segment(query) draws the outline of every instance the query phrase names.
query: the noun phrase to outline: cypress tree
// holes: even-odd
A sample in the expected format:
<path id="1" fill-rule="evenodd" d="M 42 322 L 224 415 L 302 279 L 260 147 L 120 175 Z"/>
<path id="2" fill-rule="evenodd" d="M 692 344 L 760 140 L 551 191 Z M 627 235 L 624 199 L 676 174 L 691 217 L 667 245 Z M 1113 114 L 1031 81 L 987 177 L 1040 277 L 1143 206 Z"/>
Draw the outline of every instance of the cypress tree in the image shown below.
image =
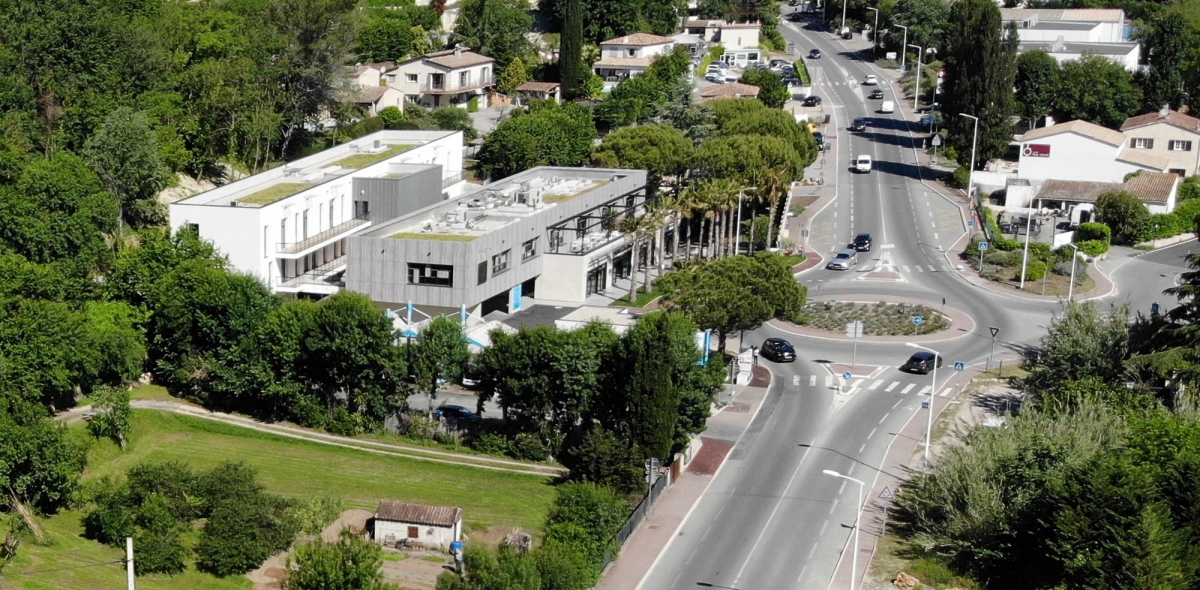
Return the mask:
<path id="1" fill-rule="evenodd" d="M 582 57 L 583 31 L 581 0 L 566 0 L 564 9 L 563 28 L 560 38 L 560 79 L 564 100 L 573 100 L 581 95 L 585 86 L 585 71 Z"/>
<path id="2" fill-rule="evenodd" d="M 1015 111 L 1014 87 L 1017 69 L 1016 56 L 1018 37 L 1014 22 L 1004 28 L 999 8 L 990 0 L 960 0 L 951 6 L 946 47 L 939 50 L 945 61 L 945 81 L 941 95 L 946 115 L 946 127 L 950 133 L 948 144 L 957 150 L 959 164 L 970 165 L 974 128 L 974 121 L 958 114 L 965 113 L 979 118 L 976 165 L 980 166 L 990 159 L 1003 155 L 1012 137 L 1011 117 Z"/>
<path id="3" fill-rule="evenodd" d="M 663 353 L 670 347 L 669 320 L 666 314 L 654 314 L 643 317 L 627 334 L 624 349 L 624 361 L 626 381 L 625 388 L 628 405 L 628 426 L 633 444 L 642 449 L 646 457 L 656 457 L 667 461 L 673 444 L 679 409 L 679 396 L 673 382 L 669 356 Z"/>

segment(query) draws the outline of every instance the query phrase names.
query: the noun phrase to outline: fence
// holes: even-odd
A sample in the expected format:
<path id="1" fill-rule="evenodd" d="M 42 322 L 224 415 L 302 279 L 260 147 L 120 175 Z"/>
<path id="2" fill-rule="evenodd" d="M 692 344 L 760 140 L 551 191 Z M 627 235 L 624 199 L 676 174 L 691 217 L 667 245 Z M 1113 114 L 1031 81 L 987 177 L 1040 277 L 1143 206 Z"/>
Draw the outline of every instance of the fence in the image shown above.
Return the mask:
<path id="1" fill-rule="evenodd" d="M 651 493 L 643 499 L 633 511 L 622 528 L 614 536 L 614 545 L 606 549 L 603 562 L 601 566 L 601 570 L 614 561 L 620 548 L 637 527 L 648 515 L 654 502 L 658 501 L 668 484 L 669 477 L 667 474 L 662 474 L 651 488 Z"/>

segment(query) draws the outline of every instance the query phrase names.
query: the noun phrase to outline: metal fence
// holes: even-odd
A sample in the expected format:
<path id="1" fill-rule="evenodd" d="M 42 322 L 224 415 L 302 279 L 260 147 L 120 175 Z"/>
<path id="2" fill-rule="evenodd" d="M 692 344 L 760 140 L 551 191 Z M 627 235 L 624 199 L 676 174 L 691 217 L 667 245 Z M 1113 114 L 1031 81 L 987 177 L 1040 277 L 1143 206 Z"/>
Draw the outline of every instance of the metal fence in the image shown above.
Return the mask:
<path id="1" fill-rule="evenodd" d="M 637 527 L 648 515 L 653 505 L 661 496 L 667 486 L 669 478 L 668 474 L 662 474 L 651 488 L 651 492 L 641 501 L 628 518 L 625 524 L 615 535 L 613 545 L 606 549 L 601 569 L 605 568 L 616 558 L 620 548 Z"/>

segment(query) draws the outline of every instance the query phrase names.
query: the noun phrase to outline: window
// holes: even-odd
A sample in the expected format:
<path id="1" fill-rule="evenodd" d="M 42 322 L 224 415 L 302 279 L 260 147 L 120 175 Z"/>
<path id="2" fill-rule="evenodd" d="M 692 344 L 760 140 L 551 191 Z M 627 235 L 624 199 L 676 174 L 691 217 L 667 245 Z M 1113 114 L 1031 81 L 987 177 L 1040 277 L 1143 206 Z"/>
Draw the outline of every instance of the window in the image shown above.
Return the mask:
<path id="1" fill-rule="evenodd" d="M 408 284 L 414 284 L 449 287 L 453 286 L 453 267 L 450 265 L 408 263 Z"/>
<path id="2" fill-rule="evenodd" d="M 393 74 L 389 74 L 385 76 L 385 77 L 389 84 L 390 83 L 394 83 L 396 80 L 396 76 Z"/>
<path id="3" fill-rule="evenodd" d="M 1131 141 L 1130 147 L 1137 149 L 1153 149 L 1153 139 L 1147 138 L 1132 138 Z"/>
<path id="4" fill-rule="evenodd" d="M 264 226 L 263 231 L 263 256 L 266 257 L 269 255 L 268 243 L 269 233 L 269 226 Z"/>
<path id="5" fill-rule="evenodd" d="M 408 526 L 407 536 L 411 539 L 415 539 L 419 537 L 419 532 L 418 527 L 414 526 Z"/>
<path id="6" fill-rule="evenodd" d="M 354 214 L 355 218 L 365 216 L 369 214 L 369 201 L 359 201 L 355 200 L 353 204 L 354 204 Z"/>
<path id="7" fill-rule="evenodd" d="M 469 86 L 469 72 L 462 72 L 459 76 L 459 86 L 464 87 Z"/>
<path id="8" fill-rule="evenodd" d="M 534 238 L 523 243 L 522 250 L 523 248 L 522 256 L 522 260 L 525 261 L 537 256 L 537 238 Z"/>
<path id="9" fill-rule="evenodd" d="M 487 261 L 483 261 L 478 264 L 477 271 L 477 285 L 482 285 L 487 282 L 488 272 L 488 265 Z"/>
<path id="10" fill-rule="evenodd" d="M 185 226 L 186 230 L 195 233 L 198 237 L 199 233 L 199 225 L 194 223 L 190 223 Z"/>
<path id="11" fill-rule="evenodd" d="M 552 251 L 557 252 L 562 243 L 562 229 L 550 229 L 549 247 Z"/>
<path id="12" fill-rule="evenodd" d="M 286 236 L 286 218 L 282 218 L 280 222 L 280 243 L 287 243 Z"/>
<path id="13" fill-rule="evenodd" d="M 627 52 L 628 57 L 636 57 L 636 49 L 628 49 Z"/>
<path id="14" fill-rule="evenodd" d="M 328 225 L 331 229 L 334 225 L 334 217 L 335 201 L 331 199 L 329 203 L 328 210 Z"/>
<path id="15" fill-rule="evenodd" d="M 406 81 L 410 83 L 417 83 L 418 81 L 418 75 L 414 73 L 409 73 L 411 74 L 406 74 Z"/>
<path id="16" fill-rule="evenodd" d="M 492 257 L 492 274 L 496 275 L 506 271 L 509 269 L 510 257 L 511 250 L 507 250 L 493 256 Z"/>
<path id="17" fill-rule="evenodd" d="M 298 237 L 302 239 L 307 238 L 309 234 L 308 229 L 308 224 L 309 212 L 307 209 L 303 212 L 302 219 L 302 233 Z"/>
<path id="18" fill-rule="evenodd" d="M 1168 172 L 1169 173 L 1175 174 L 1181 177 L 1186 177 L 1187 175 L 1186 170 L 1182 169 L 1169 169 Z"/>
<path id="19" fill-rule="evenodd" d="M 1192 151 L 1192 142 L 1183 140 L 1170 140 L 1168 149 L 1171 151 Z"/>

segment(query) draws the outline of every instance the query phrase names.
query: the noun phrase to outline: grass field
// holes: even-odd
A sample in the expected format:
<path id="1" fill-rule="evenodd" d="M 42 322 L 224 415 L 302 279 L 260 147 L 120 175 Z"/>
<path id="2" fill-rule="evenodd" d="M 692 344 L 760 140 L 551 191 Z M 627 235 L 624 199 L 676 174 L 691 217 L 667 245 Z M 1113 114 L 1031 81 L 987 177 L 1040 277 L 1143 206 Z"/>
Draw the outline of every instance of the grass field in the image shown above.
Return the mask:
<path id="1" fill-rule="evenodd" d="M 329 496 L 343 499 L 347 507 L 374 509 L 382 498 L 462 507 L 469 531 L 496 525 L 510 525 L 539 530 L 555 492 L 548 478 L 390 457 L 293 439 L 178 414 L 146 410 L 133 411 L 133 433 L 124 453 L 109 441 L 94 442 L 84 480 L 123 473 L 138 461 L 183 461 L 199 471 L 228 460 L 242 461 L 258 470 L 260 479 L 271 492 L 298 498 Z M 119 560 L 124 552 L 81 538 L 80 511 L 67 511 L 43 521 L 50 543 L 36 546 L 31 539 L 24 539 L 15 562 L 0 575 L 0 587 L 39 590 L 124 588 L 124 569 L 118 564 L 83 567 Z M 138 590 L 174 589 L 227 590 L 251 588 L 249 581 L 243 577 L 220 579 L 191 570 L 177 577 L 139 577 Z M 72 426 L 75 436 L 86 436 L 83 425 Z"/>

